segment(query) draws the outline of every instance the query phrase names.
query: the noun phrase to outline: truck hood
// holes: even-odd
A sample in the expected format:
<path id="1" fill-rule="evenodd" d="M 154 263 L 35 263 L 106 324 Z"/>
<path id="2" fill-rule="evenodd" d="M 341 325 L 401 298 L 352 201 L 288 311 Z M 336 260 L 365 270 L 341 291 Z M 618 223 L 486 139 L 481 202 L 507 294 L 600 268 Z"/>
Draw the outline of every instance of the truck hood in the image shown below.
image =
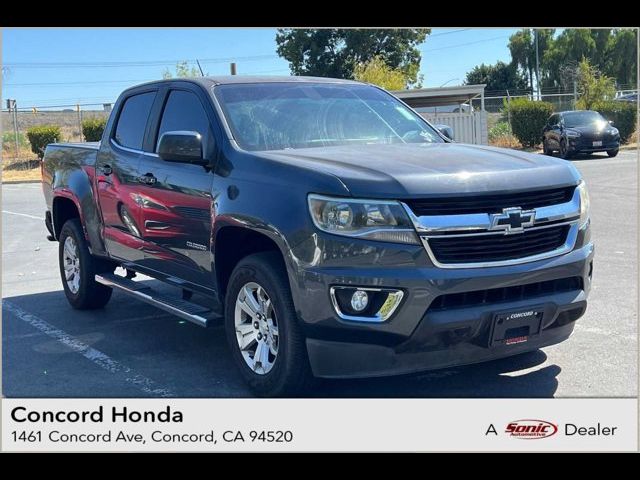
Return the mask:
<path id="1" fill-rule="evenodd" d="M 542 155 L 486 146 L 451 143 L 397 144 L 348 146 L 271 151 L 262 153 L 265 157 L 281 162 L 321 171 L 339 178 L 353 196 L 375 198 L 403 198 L 437 196 L 450 196 L 488 192 L 495 193 L 574 185 L 581 179 L 578 171 L 569 162 Z"/>

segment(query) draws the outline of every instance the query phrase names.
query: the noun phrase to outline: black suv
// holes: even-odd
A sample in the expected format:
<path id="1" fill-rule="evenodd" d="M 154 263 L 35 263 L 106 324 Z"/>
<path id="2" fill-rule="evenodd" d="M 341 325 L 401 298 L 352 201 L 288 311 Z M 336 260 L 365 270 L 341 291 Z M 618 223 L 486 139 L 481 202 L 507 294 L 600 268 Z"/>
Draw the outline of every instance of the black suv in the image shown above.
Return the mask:
<path id="1" fill-rule="evenodd" d="M 584 111 L 569 111 L 554 113 L 549 119 L 543 130 L 543 151 L 545 155 L 552 155 L 554 151 L 558 151 L 561 158 L 568 159 L 579 153 L 585 153 L 606 152 L 610 157 L 614 157 L 619 153 L 620 137 L 618 129 L 614 127 L 599 112 L 586 110 Z"/>

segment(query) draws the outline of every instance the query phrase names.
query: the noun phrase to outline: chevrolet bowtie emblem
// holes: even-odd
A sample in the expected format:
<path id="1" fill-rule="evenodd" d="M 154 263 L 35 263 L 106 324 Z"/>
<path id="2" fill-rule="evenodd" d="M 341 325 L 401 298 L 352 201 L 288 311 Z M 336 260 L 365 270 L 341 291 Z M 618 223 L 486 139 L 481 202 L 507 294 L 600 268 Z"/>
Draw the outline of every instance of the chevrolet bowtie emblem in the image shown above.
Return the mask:
<path id="1" fill-rule="evenodd" d="M 519 207 L 512 207 L 510 208 L 504 208 L 501 213 L 491 214 L 490 218 L 491 220 L 491 230 L 500 230 L 507 234 L 519 233 L 523 232 L 525 227 L 530 227 L 534 225 L 535 221 L 535 210 L 528 210 L 524 211 Z"/>

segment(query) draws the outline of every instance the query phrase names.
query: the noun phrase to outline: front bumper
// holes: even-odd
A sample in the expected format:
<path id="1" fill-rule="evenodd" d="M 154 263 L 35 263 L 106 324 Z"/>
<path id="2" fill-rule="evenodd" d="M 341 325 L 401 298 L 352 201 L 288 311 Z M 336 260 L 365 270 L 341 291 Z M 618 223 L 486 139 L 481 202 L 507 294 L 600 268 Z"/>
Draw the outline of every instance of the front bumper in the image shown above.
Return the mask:
<path id="1" fill-rule="evenodd" d="M 569 151 L 573 153 L 584 152 L 601 152 L 619 149 L 620 143 L 619 139 L 584 138 L 580 137 L 575 139 L 569 139 Z M 595 147 L 593 145 L 593 141 L 601 141 L 602 145 Z"/>
<path id="2" fill-rule="evenodd" d="M 544 260 L 511 266 L 483 268 L 443 269 L 432 266 L 423 247 L 403 246 L 317 236 L 314 248 L 324 252 L 322 266 L 298 264 L 297 274 L 290 278 L 297 312 L 307 337 L 307 350 L 314 375 L 327 378 L 350 378 L 394 375 L 480 362 L 533 350 L 560 342 L 569 337 L 576 321 L 585 311 L 591 281 L 593 250 L 587 231 L 582 233 L 575 249 L 567 254 Z M 329 300 L 329 288 L 335 285 L 394 288 L 404 291 L 403 301 L 390 319 L 378 324 L 347 321 L 338 317 Z M 501 288 L 568 278 L 581 277 L 583 288 L 533 297 L 522 300 L 490 302 L 469 307 L 429 310 L 430 305 L 441 295 Z M 542 331 L 525 343 L 489 347 L 493 315 L 502 311 L 523 310 L 534 306 L 543 311 Z M 299 262 L 305 258 L 305 245 L 300 245 L 294 252 Z"/>

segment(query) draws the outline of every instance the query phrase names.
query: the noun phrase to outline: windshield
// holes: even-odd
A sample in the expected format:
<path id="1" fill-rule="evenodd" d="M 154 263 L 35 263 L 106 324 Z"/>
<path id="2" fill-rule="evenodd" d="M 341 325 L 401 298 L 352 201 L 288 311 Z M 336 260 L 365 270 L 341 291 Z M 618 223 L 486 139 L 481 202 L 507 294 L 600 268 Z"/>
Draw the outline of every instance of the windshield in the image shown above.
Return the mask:
<path id="1" fill-rule="evenodd" d="M 582 111 L 578 112 L 565 113 L 563 116 L 564 118 L 564 126 L 570 128 L 574 127 L 587 126 L 595 124 L 601 125 L 608 122 L 597 112 L 591 111 Z"/>
<path id="2" fill-rule="evenodd" d="M 214 93 L 219 101 L 236 141 L 244 150 L 273 150 L 359 144 L 416 143 L 440 143 L 444 141 L 430 125 L 394 97 L 374 87 L 354 84 L 292 83 L 279 83 L 222 85 L 214 87 Z"/>

